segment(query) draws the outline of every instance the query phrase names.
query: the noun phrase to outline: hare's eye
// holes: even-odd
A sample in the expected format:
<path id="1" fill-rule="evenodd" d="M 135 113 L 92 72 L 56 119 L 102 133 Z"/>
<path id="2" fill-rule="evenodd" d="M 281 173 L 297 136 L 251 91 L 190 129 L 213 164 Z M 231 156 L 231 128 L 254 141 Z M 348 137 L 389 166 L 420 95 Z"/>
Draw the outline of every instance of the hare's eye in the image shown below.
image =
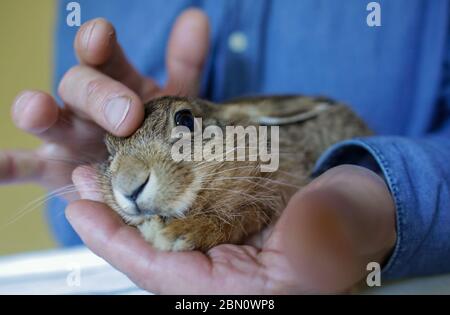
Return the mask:
<path id="1" fill-rule="evenodd" d="M 190 132 L 194 130 L 194 118 L 190 110 L 185 109 L 177 112 L 176 111 L 175 118 L 175 122 L 176 126 L 184 126 L 188 128 L 189 128 Z"/>

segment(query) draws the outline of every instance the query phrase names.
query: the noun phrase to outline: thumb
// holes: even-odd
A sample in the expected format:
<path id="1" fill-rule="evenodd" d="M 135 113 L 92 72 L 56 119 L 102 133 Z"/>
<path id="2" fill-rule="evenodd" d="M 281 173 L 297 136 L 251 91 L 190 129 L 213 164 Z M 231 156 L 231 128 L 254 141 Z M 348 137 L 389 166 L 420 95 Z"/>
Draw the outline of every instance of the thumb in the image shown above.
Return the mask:
<path id="1" fill-rule="evenodd" d="M 188 9 L 179 16 L 174 26 L 170 37 L 166 59 L 168 75 L 168 82 L 164 92 L 166 94 L 173 94 L 189 96 L 195 96 L 198 94 L 203 67 L 208 54 L 209 42 L 209 25 L 207 16 L 200 9 Z"/>
<path id="2" fill-rule="evenodd" d="M 99 185 L 99 180 L 97 179 L 97 175 L 96 171 L 93 167 L 87 166 L 79 166 L 73 171 L 72 176 L 72 180 L 78 191 L 82 199 L 91 200 L 100 202 L 104 202 L 103 198 L 103 194 Z"/>

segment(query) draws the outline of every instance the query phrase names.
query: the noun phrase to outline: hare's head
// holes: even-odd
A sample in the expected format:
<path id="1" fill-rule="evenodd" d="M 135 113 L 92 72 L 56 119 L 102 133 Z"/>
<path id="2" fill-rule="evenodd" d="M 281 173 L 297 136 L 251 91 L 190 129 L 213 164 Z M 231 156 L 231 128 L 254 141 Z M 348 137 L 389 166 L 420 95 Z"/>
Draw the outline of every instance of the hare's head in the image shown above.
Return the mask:
<path id="1" fill-rule="evenodd" d="M 110 157 L 99 169 L 101 186 L 104 192 L 106 202 L 131 224 L 138 224 L 150 216 L 157 215 L 164 217 L 183 217 L 189 212 L 210 213 L 226 220 L 240 211 L 247 209 L 268 216 L 280 206 L 280 196 L 273 191 L 273 185 L 270 181 L 271 172 L 261 172 L 261 164 L 259 147 L 262 143 L 248 140 L 256 129 L 256 137 L 260 136 L 260 126 L 289 124 L 304 120 L 324 109 L 314 99 L 302 98 L 302 103 L 290 101 L 290 98 L 280 99 L 276 102 L 265 99 L 244 100 L 232 103 L 216 105 L 202 100 L 176 97 L 163 97 L 146 103 L 146 117 L 142 126 L 129 138 L 120 138 L 109 135 L 105 138 Z M 267 145 L 272 144 L 271 132 L 267 132 Z M 234 133 L 230 139 L 228 126 L 234 128 Z M 244 154 L 244 160 L 238 157 L 238 151 Z"/>

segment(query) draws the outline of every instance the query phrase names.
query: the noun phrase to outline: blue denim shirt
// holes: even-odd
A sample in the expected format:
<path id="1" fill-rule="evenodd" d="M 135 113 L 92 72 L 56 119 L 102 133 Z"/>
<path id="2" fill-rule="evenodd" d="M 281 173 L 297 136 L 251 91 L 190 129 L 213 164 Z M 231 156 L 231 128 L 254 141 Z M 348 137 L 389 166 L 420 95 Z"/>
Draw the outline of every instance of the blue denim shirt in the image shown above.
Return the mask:
<path id="1" fill-rule="evenodd" d="M 412 0 L 378 1 L 381 6 L 381 27 L 369 27 L 366 22 L 368 1 L 354 0 L 341 1 L 329 0 L 169 0 L 96 1 L 80 1 L 82 22 L 97 17 L 105 17 L 116 26 L 118 37 L 132 63 L 143 73 L 162 83 L 166 80 L 164 57 L 168 34 L 177 15 L 185 8 L 195 6 L 203 9 L 211 20 L 211 51 L 201 88 L 201 96 L 216 101 L 242 95 L 291 93 L 326 95 L 350 104 L 375 132 L 376 136 L 342 142 L 326 151 L 316 164 L 316 175 L 337 164 L 372 160 L 387 182 L 396 204 L 398 240 L 393 253 L 383 271 L 386 278 L 450 272 L 450 0 Z M 72 45 L 77 28 L 66 26 L 66 1 L 61 1 L 58 13 L 55 53 L 56 62 L 55 83 L 76 62 Z M 63 243 L 70 244 L 79 242 L 60 214 L 63 205 L 57 200 L 52 200 L 49 215 Z"/>

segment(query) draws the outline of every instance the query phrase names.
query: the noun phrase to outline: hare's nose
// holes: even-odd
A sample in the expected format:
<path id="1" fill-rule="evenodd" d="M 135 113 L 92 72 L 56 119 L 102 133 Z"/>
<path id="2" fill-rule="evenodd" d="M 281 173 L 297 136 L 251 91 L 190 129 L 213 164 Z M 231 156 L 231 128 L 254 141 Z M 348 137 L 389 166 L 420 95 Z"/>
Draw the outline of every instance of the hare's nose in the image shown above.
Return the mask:
<path id="1" fill-rule="evenodd" d="M 127 198 L 128 199 L 135 203 L 139 196 L 142 192 L 149 181 L 150 177 L 150 174 L 145 181 L 133 191 L 130 195 L 126 196 Z"/>

